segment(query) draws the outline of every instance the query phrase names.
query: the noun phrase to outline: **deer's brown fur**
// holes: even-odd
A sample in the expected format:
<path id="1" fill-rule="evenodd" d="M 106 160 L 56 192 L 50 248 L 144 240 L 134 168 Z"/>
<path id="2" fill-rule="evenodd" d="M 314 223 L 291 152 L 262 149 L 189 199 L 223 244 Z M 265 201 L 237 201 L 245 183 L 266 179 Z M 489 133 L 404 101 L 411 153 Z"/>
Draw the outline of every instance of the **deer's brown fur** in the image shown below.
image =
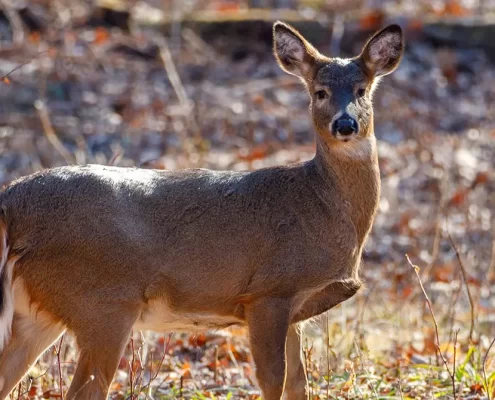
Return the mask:
<path id="1" fill-rule="evenodd" d="M 285 389 L 286 399 L 304 399 L 306 380 L 301 359 L 297 323 L 326 311 L 355 294 L 361 285 L 358 272 L 363 246 L 372 225 L 379 197 L 380 182 L 372 118 L 371 95 L 376 79 L 396 68 L 402 52 L 402 33 L 396 25 L 385 29 L 370 40 L 359 57 L 346 60 L 323 57 L 290 26 L 278 22 L 274 27 L 275 53 L 283 69 L 302 78 L 311 97 L 311 113 L 317 134 L 316 158 L 308 162 L 248 172 L 218 172 L 198 169 L 173 172 L 99 166 L 70 166 L 41 171 L 12 183 L 0 195 L 0 269 L 1 285 L 0 332 L 7 339 L 0 343 L 0 399 L 4 399 L 38 357 L 66 329 L 74 334 L 82 354 L 66 399 L 104 399 L 132 329 L 185 330 L 223 327 L 237 323 L 247 325 L 259 383 L 265 400 L 280 400 Z M 331 131 L 332 122 L 342 114 L 356 119 L 360 131 L 345 137 Z"/>

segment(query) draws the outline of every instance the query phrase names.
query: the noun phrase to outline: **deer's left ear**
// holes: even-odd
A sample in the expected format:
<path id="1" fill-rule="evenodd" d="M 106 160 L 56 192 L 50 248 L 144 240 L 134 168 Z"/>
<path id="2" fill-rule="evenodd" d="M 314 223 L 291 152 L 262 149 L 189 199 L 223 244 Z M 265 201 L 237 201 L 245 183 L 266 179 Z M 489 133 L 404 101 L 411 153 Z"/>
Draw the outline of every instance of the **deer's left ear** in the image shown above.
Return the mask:
<path id="1" fill-rule="evenodd" d="M 394 71 L 399 65 L 403 52 L 404 46 L 402 29 L 397 25 L 390 25 L 377 33 L 369 40 L 362 50 L 361 57 L 364 62 L 365 67 L 375 76 L 384 76 Z"/>

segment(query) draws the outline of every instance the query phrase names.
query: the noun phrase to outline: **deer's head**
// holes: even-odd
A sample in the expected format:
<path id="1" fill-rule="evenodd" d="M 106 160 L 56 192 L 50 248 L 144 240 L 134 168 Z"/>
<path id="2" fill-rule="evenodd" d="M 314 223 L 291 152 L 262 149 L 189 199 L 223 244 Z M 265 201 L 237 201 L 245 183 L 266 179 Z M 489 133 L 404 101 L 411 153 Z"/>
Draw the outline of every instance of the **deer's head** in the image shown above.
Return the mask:
<path id="1" fill-rule="evenodd" d="M 397 25 L 391 25 L 378 32 L 365 44 L 360 55 L 353 58 L 331 58 L 321 55 L 295 28 L 278 21 L 274 26 L 274 52 L 279 64 L 284 71 L 297 76 L 303 81 L 308 90 L 311 102 L 310 109 L 314 125 L 321 139 L 329 146 L 341 146 L 348 142 L 354 142 L 373 135 L 373 122 L 372 95 L 380 78 L 394 71 L 399 64 L 403 51 L 403 37 L 401 28 Z"/>

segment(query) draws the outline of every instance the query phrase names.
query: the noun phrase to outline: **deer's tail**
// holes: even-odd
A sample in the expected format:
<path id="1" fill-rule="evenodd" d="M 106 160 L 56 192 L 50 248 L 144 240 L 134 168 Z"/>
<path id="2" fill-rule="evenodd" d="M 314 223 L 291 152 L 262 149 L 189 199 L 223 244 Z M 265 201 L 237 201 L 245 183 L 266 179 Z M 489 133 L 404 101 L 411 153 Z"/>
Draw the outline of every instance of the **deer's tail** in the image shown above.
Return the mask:
<path id="1" fill-rule="evenodd" d="M 9 258 L 9 249 L 7 227 L 2 215 L 0 215 L 0 355 L 10 339 L 11 334 L 14 312 L 12 281 L 13 267 L 15 262 L 15 258 Z"/>

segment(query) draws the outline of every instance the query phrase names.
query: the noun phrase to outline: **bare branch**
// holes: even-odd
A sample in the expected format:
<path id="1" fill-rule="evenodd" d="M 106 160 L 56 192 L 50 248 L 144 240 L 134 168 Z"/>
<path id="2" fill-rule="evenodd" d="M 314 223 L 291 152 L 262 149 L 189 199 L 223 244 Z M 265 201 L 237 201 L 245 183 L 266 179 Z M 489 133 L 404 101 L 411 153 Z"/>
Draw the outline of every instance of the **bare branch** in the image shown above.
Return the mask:
<path id="1" fill-rule="evenodd" d="M 459 330 L 457 329 L 454 334 L 454 346 L 453 365 L 453 370 L 451 376 L 452 385 L 454 397 L 454 400 L 456 399 L 456 389 L 455 385 L 456 365 L 456 360 L 457 346 L 457 342 Z"/>
<path id="2" fill-rule="evenodd" d="M 59 378 L 60 392 L 61 399 L 63 400 L 65 399 L 64 395 L 63 386 L 63 378 L 61 366 L 61 361 L 60 356 L 62 347 L 64 340 L 64 335 L 63 334 L 60 340 L 59 346 L 56 353 L 58 369 Z"/>
<path id="3" fill-rule="evenodd" d="M 30 64 L 33 61 L 39 56 L 45 53 L 50 52 L 48 51 L 44 51 L 39 53 L 34 58 L 17 66 L 12 70 L 6 74 L 1 77 L 0 78 L 0 82 L 4 81 L 7 78 L 15 72 L 20 69 L 26 65 Z"/>
<path id="4" fill-rule="evenodd" d="M 178 73 L 169 48 L 167 42 L 164 40 L 160 40 L 158 43 L 160 54 L 165 70 L 174 90 L 175 91 L 181 105 L 184 109 L 186 115 L 190 115 L 192 111 L 193 105 L 189 98 Z"/>
<path id="5" fill-rule="evenodd" d="M 42 100 L 39 100 L 34 104 L 40 118 L 45 135 L 49 141 L 54 147 L 62 156 L 68 164 L 73 164 L 76 162 L 75 158 L 64 146 L 56 134 L 51 122 L 46 105 Z"/>
<path id="6" fill-rule="evenodd" d="M 442 236 L 442 224 L 443 218 L 447 210 L 446 208 L 447 202 L 447 195 L 446 197 L 448 180 L 444 179 L 441 183 L 440 188 L 440 196 L 435 225 L 435 234 L 431 252 L 431 257 L 430 261 L 426 267 L 423 271 L 422 275 L 423 279 L 428 277 L 437 260 L 439 253 Z"/>
<path id="7" fill-rule="evenodd" d="M 441 359 L 454 385 L 454 397 L 455 395 L 455 376 L 453 372 L 449 369 L 447 361 L 444 355 L 441 351 L 440 346 L 440 341 L 439 334 L 438 325 L 432 306 L 431 302 L 422 282 L 420 275 L 420 268 L 412 263 L 408 255 L 406 253 L 406 258 L 408 262 L 414 270 L 416 274 L 419 283 L 422 291 L 426 300 L 429 310 L 433 320 L 435 330 L 436 342 L 436 348 L 437 352 Z M 456 336 L 455 336 L 457 341 L 457 334 Z"/>
<path id="8" fill-rule="evenodd" d="M 456 245 L 451 236 L 447 225 L 447 234 L 453 248 L 455 252 L 461 270 L 463 281 L 465 285 L 470 305 L 471 319 L 470 331 L 469 335 L 469 339 L 472 343 L 474 334 L 475 326 L 475 307 L 471 292 L 468 283 L 466 270 L 461 258 L 458 250 Z"/>

